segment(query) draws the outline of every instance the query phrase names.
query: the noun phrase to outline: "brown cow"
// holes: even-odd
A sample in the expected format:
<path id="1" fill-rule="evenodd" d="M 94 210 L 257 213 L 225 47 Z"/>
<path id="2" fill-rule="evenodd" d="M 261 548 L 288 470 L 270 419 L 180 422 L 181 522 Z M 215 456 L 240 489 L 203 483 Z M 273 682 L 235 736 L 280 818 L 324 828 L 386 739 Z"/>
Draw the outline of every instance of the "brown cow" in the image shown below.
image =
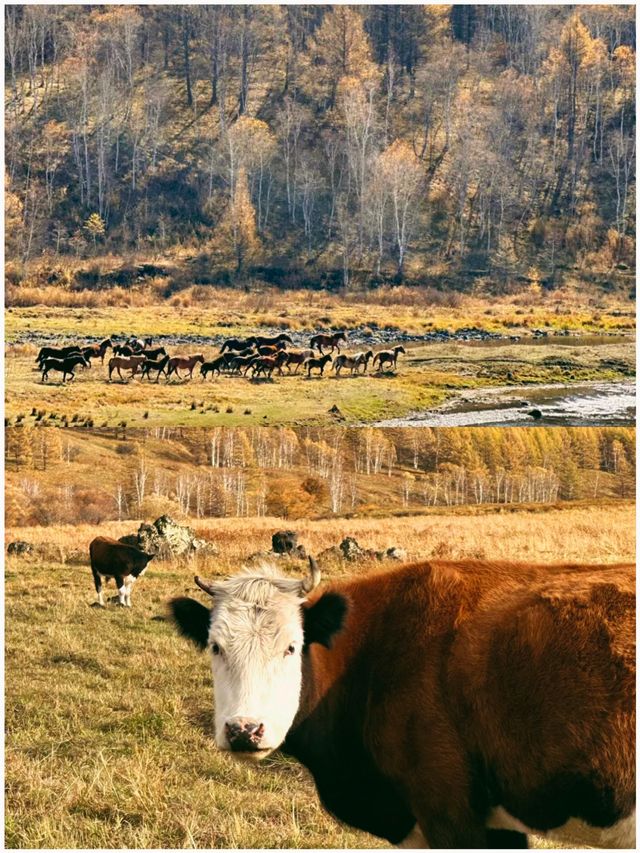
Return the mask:
<path id="1" fill-rule="evenodd" d="M 182 634 L 210 649 L 214 680 L 216 742 L 221 748 L 260 758 L 279 748 L 298 759 L 311 771 L 324 806 L 343 822 L 402 846 L 449 848 L 525 846 L 528 832 L 570 839 L 577 826 L 586 832 L 578 843 L 633 847 L 635 820 L 635 603 L 633 566 L 540 565 L 437 560 L 406 565 L 389 572 L 332 582 L 327 589 L 312 591 L 321 578 L 313 560 L 311 576 L 302 581 L 263 569 L 209 584 L 196 577 L 197 584 L 214 598 L 212 611 L 190 598 L 174 599 L 171 610 Z"/>
<path id="2" fill-rule="evenodd" d="M 104 606 L 102 587 L 103 577 L 106 581 L 113 577 L 117 586 L 120 605 L 131 607 L 130 595 L 135 580 L 145 572 L 148 562 L 153 559 L 154 555 L 146 553 L 137 548 L 107 537 L 96 537 L 90 544 L 89 548 L 92 571 L 99 605 Z"/>

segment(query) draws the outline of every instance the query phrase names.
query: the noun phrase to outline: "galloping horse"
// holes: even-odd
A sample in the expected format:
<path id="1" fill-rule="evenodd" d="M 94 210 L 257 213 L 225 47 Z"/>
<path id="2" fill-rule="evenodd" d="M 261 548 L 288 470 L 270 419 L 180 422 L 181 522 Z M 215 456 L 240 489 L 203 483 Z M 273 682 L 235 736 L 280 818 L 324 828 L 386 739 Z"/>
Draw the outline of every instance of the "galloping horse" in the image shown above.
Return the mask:
<path id="1" fill-rule="evenodd" d="M 281 351 L 274 355 L 257 357 L 253 362 L 252 366 L 253 372 L 253 376 L 255 377 L 262 373 L 270 378 L 274 369 L 277 369 L 282 376 L 282 367 L 287 361 L 288 357 L 287 353 Z"/>
<path id="2" fill-rule="evenodd" d="M 319 358 L 309 358 L 304 363 L 308 370 L 308 377 L 311 377 L 311 369 L 319 369 L 321 375 L 323 375 L 324 368 L 328 362 L 332 362 L 332 356 L 328 353 Z"/>
<path id="3" fill-rule="evenodd" d="M 46 359 L 52 358 L 55 359 L 63 359 L 73 354 L 77 355 L 81 354 L 79 345 L 71 345 L 62 348 L 46 347 L 42 347 L 39 352 L 36 361 L 40 367 L 42 362 Z"/>
<path id="4" fill-rule="evenodd" d="M 405 349 L 401 346 L 397 346 L 390 350 L 385 350 L 378 352 L 374 357 L 372 363 L 374 367 L 377 360 L 378 362 L 378 372 L 381 372 L 384 364 L 388 363 L 392 365 L 395 370 L 396 366 L 397 360 L 399 354 L 401 353 L 405 354 Z"/>
<path id="5" fill-rule="evenodd" d="M 91 344 L 83 347 L 82 352 L 87 359 L 100 357 L 102 365 L 104 363 L 104 359 L 107 349 L 113 347 L 111 339 L 106 339 L 98 344 Z"/>
<path id="6" fill-rule="evenodd" d="M 243 350 L 251 346 L 255 343 L 255 338 L 253 337 L 246 339 L 228 339 L 224 341 L 219 352 L 223 353 L 227 350 L 232 351 L 230 350 L 238 351 Z"/>
<path id="7" fill-rule="evenodd" d="M 160 375 L 165 372 L 166 366 L 169 361 L 169 357 L 166 353 L 162 359 L 153 359 L 146 357 L 146 360 L 142 363 L 141 374 L 141 379 L 143 379 L 146 375 L 149 380 L 151 379 L 150 375 L 152 371 L 156 371 L 157 373 L 156 383 L 158 383 Z"/>
<path id="8" fill-rule="evenodd" d="M 360 365 L 363 365 L 364 367 L 363 373 L 366 373 L 367 368 L 369 360 L 373 358 L 374 354 L 372 350 L 369 350 L 365 352 L 360 351 L 353 356 L 354 360 L 358 361 L 357 368 L 358 373 Z"/>
<path id="9" fill-rule="evenodd" d="M 329 335 L 319 334 L 312 337 L 310 341 L 310 347 L 312 350 L 317 349 L 320 354 L 323 354 L 323 347 L 331 347 L 331 354 L 336 348 L 340 353 L 340 341 L 346 342 L 347 338 L 345 332 L 339 332 Z"/>
<path id="10" fill-rule="evenodd" d="M 145 355 L 135 355 L 130 357 L 114 356 L 109 360 L 108 367 L 108 373 L 109 381 L 111 381 L 113 371 L 117 370 L 120 379 L 123 380 L 121 369 L 129 369 L 132 371 L 131 378 L 136 374 L 139 367 L 143 364 L 146 359 Z"/>
<path id="11" fill-rule="evenodd" d="M 290 336 L 281 332 L 278 336 L 272 337 L 257 336 L 251 339 L 258 348 L 264 346 L 276 346 L 280 345 L 281 349 L 285 347 L 286 343 L 292 344 L 293 342 Z"/>
<path id="12" fill-rule="evenodd" d="M 309 349 L 305 350 L 299 351 L 292 351 L 287 354 L 288 358 L 286 363 L 290 373 L 292 365 L 297 365 L 293 373 L 297 374 L 299 367 L 308 359 L 314 357 L 314 351 Z"/>
<path id="13" fill-rule="evenodd" d="M 208 373 L 216 374 L 220 375 L 222 369 L 228 368 L 229 364 L 227 357 L 228 353 L 224 355 L 221 355 L 213 359 L 212 361 L 203 363 L 200 368 L 200 373 L 204 381 L 207 377 Z"/>
<path id="14" fill-rule="evenodd" d="M 172 374 L 175 373 L 178 379 L 182 379 L 178 370 L 180 368 L 188 371 L 189 377 L 190 380 L 192 378 L 193 370 L 197 363 L 204 363 L 204 357 L 201 353 L 187 357 L 176 356 L 169 359 L 167 371 L 167 381 Z"/>
<path id="15" fill-rule="evenodd" d="M 333 364 L 333 369 L 338 377 L 342 368 L 349 368 L 352 374 L 359 371 L 360 365 L 364 364 L 364 371 L 365 373 L 369 361 L 373 356 L 373 351 L 359 352 L 351 356 L 344 354 L 338 355 Z"/>
<path id="16" fill-rule="evenodd" d="M 51 358 L 44 359 L 41 366 L 43 383 L 47 380 L 50 371 L 62 372 L 63 376 L 63 384 L 66 380 L 66 376 L 70 375 L 71 379 L 75 378 L 74 368 L 80 365 L 90 367 L 89 361 L 82 354 L 73 354 L 63 359 Z"/>

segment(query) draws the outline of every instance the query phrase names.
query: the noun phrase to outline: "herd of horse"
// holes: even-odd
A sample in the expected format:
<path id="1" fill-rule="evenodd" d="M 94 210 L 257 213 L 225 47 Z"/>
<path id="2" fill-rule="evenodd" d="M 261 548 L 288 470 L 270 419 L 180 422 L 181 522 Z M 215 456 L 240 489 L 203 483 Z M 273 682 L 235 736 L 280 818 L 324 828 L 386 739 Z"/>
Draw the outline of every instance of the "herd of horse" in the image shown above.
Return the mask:
<path id="1" fill-rule="evenodd" d="M 307 349 L 287 349 L 293 342 L 290 336 L 284 333 L 273 336 L 252 336 L 245 338 L 232 338 L 225 340 L 216 356 L 207 361 L 202 353 L 186 356 L 170 356 L 163 345 L 154 347 L 152 338 L 130 338 L 122 344 L 114 344 L 110 338 L 99 343 L 40 348 L 36 361 L 45 383 L 51 373 L 62 373 L 63 383 L 74 378 L 77 366 L 90 367 L 92 359 L 99 359 L 103 365 L 107 351 L 111 348 L 112 354 L 107 363 L 108 382 L 116 376 L 122 381 L 140 374 L 141 380 L 155 378 L 156 384 L 163 375 L 168 382 L 173 375 L 179 380 L 190 380 L 198 363 L 202 379 L 223 374 L 271 378 L 275 370 L 283 377 L 285 366 L 289 374 L 297 374 L 301 367 L 310 379 L 314 371 L 321 377 L 329 362 L 338 377 L 343 370 L 353 375 L 364 375 L 370 363 L 377 372 L 397 368 L 398 356 L 406 351 L 401 345 L 374 353 L 371 349 L 350 354 L 341 352 L 341 344 L 346 344 L 347 338 L 343 331 L 330 334 L 319 334 L 312 336 Z M 126 377 L 121 371 L 130 372 Z"/>

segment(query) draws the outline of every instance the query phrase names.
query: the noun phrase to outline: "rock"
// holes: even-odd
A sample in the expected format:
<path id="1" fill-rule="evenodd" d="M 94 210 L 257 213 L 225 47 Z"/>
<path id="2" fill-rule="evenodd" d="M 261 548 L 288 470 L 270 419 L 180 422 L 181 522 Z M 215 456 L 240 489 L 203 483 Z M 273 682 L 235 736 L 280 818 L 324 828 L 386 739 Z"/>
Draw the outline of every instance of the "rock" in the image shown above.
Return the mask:
<path id="1" fill-rule="evenodd" d="M 386 558 L 401 561 L 405 561 L 407 558 L 407 554 L 405 550 L 394 546 L 395 547 L 388 548 L 386 552 Z"/>
<path id="2" fill-rule="evenodd" d="M 538 409 L 533 409 L 526 413 L 534 419 L 534 420 L 538 420 L 542 418 L 543 417 L 542 412 Z"/>
<path id="3" fill-rule="evenodd" d="M 297 532 L 289 530 L 287 531 L 278 531 L 272 535 L 272 549 L 275 554 L 286 554 L 301 559 L 306 559 L 306 552 L 303 546 L 299 545 L 297 541 Z"/>
<path id="4" fill-rule="evenodd" d="M 344 557 L 343 553 L 338 546 L 331 546 L 324 550 L 317 555 L 316 560 L 320 567 L 334 565 L 343 561 Z"/>
<path id="5" fill-rule="evenodd" d="M 328 413 L 333 414 L 340 415 L 342 414 L 339 408 L 335 403 L 328 411 Z"/>
<path id="6" fill-rule="evenodd" d="M 365 554 L 353 537 L 347 537 L 340 543 L 339 548 L 345 560 L 352 561 L 362 559 Z"/>
<path id="7" fill-rule="evenodd" d="M 7 553 L 20 556 L 31 553 L 34 547 L 29 543 L 21 540 L 17 540 L 9 543 L 7 547 Z"/>
<path id="8" fill-rule="evenodd" d="M 147 553 L 151 553 L 162 559 L 186 555 L 190 555 L 196 551 L 211 553 L 217 553 L 216 547 L 211 543 L 196 537 L 194 532 L 191 528 L 179 524 L 169 516 L 163 515 L 152 524 L 142 523 L 139 528 L 137 534 L 121 537 L 119 541 L 135 546 Z"/>

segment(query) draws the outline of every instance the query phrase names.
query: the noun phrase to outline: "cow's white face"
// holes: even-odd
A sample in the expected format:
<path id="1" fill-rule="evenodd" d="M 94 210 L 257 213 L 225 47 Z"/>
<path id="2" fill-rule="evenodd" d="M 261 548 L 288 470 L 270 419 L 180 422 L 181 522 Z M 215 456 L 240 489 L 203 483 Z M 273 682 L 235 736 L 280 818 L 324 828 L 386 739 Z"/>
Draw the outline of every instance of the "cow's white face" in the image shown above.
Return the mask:
<path id="1" fill-rule="evenodd" d="M 299 708 L 302 683 L 302 656 L 309 645 L 314 642 L 330 647 L 333 636 L 343 625 L 347 607 L 345 599 L 337 593 L 327 592 L 310 605 L 305 601 L 306 592 L 319 582 L 317 567 L 313 564 L 313 575 L 304 581 L 283 577 L 270 568 L 256 573 L 247 572 L 210 585 L 196 578 L 199 586 L 214 597 L 212 611 L 190 598 L 173 599 L 171 607 L 179 631 L 211 655 L 214 685 L 216 741 L 219 747 L 260 759 L 282 744 Z"/>
<path id="2" fill-rule="evenodd" d="M 267 581 L 255 581 L 244 586 L 244 596 L 220 593 L 215 596 L 208 642 L 211 657 L 214 686 L 216 741 L 220 748 L 247 752 L 262 757 L 282 743 L 293 721 L 299 705 L 302 675 L 302 651 L 304 642 L 301 609 L 301 598 L 294 594 L 282 592 Z"/>

